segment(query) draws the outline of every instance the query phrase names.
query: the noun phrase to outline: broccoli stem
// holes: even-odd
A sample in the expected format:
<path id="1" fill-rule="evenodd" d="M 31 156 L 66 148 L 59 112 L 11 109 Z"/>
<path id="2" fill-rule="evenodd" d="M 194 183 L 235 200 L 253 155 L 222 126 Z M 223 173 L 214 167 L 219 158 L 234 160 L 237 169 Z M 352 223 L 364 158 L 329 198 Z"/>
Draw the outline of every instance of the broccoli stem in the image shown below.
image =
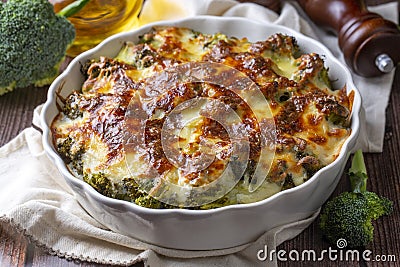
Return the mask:
<path id="1" fill-rule="evenodd" d="M 65 7 L 60 11 L 57 14 L 66 18 L 67 18 L 74 15 L 80 11 L 90 0 L 79 0 L 75 1 Z"/>
<path id="2" fill-rule="evenodd" d="M 357 193 L 363 193 L 367 191 L 366 189 L 367 177 L 368 179 L 365 163 L 361 148 L 354 153 L 354 154 L 351 167 L 349 170 L 349 175 L 351 186 L 351 188 L 352 192 Z"/>

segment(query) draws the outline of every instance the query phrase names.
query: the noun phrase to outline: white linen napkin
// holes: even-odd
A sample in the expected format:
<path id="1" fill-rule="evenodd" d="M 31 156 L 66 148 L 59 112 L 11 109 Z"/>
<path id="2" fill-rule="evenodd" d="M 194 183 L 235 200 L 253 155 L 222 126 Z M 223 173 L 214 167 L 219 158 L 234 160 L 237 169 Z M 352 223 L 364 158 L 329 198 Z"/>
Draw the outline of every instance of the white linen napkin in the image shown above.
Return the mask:
<path id="1" fill-rule="evenodd" d="M 128 265 L 141 261 L 150 266 L 277 266 L 276 260 L 259 261 L 256 254 L 267 246 L 270 251 L 286 240 L 293 238 L 304 230 L 318 216 L 318 210 L 309 218 L 278 227 L 267 232 L 254 242 L 230 249 L 206 251 L 189 251 L 168 249 L 151 245 L 111 231 L 88 215 L 75 199 L 72 192 L 58 171 L 46 156 L 41 143 L 41 134 L 33 128 L 27 128 L 12 141 L 0 148 L 0 219 L 0 225 L 7 224 L 19 231 L 23 231 L 34 243 L 43 247 L 51 253 L 64 257 L 102 263 Z M 334 45 L 335 37 L 317 32 L 312 24 L 301 18 L 295 4 L 285 3 L 280 15 L 260 6 L 249 3 L 240 4 L 234 1 L 214 0 L 168 0 L 169 8 L 163 8 L 164 13 L 154 14 L 152 6 L 165 4 L 166 0 L 147 0 L 141 14 L 143 21 L 151 21 L 154 17 L 170 19 L 188 16 L 208 14 L 226 16 L 239 16 L 282 24 L 328 43 L 334 53 L 340 57 L 340 53 Z M 363 93 L 365 103 L 377 104 L 379 110 L 364 107 L 368 118 L 380 118 L 379 120 L 369 119 L 367 124 L 368 134 L 365 139 L 365 150 L 372 151 L 381 146 L 380 136 L 384 129 L 384 111 L 388 100 L 393 74 L 389 74 L 381 78 L 367 79 L 356 77 L 356 84 Z M 397 3 L 379 6 L 375 11 L 388 11 L 386 18 L 396 20 Z M 380 90 L 379 97 L 369 95 L 377 83 Z M 35 112 L 33 124 L 38 126 L 39 107 Z M 372 99 L 380 104 L 373 103 Z"/>

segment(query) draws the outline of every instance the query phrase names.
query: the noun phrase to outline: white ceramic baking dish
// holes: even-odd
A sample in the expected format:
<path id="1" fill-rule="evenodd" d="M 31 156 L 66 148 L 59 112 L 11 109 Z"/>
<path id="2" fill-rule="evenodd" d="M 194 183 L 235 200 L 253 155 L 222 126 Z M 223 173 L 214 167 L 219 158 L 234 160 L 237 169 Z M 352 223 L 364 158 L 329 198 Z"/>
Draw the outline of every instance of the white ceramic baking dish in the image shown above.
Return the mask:
<path id="1" fill-rule="evenodd" d="M 161 22 L 147 25 L 131 32 L 118 34 L 107 39 L 95 48 L 80 55 L 73 60 L 68 67 L 54 82 L 51 86 L 41 116 L 43 132 L 43 144 L 46 151 L 75 193 L 77 199 L 90 215 L 112 230 L 141 240 L 156 245 L 171 248 L 190 250 L 203 250 L 229 248 L 253 241 L 266 231 L 274 227 L 308 217 L 324 203 L 334 190 L 344 169 L 348 157 L 355 145 L 359 130 L 359 114 L 361 103 L 361 98 L 352 81 L 351 75 L 346 67 L 339 62 L 325 47 L 318 42 L 290 29 L 272 24 L 262 23 L 240 18 L 229 18 L 202 16 L 182 20 Z M 331 164 L 318 171 L 315 175 L 302 185 L 278 193 L 262 201 L 250 204 L 234 205 L 211 210 L 195 210 L 175 209 L 157 210 L 144 208 L 128 202 L 109 198 L 98 193 L 90 186 L 78 178 L 74 177 L 54 148 L 50 128 L 51 123 L 58 113 L 57 104 L 61 104 L 57 97 L 56 92 L 65 97 L 71 93 L 73 89 L 80 88 L 84 80 L 83 76 L 80 71 L 81 64 L 87 60 L 101 56 L 114 57 L 127 40 L 137 41 L 139 36 L 148 31 L 155 25 L 170 25 L 188 27 L 201 32 L 208 33 L 222 32 L 229 36 L 246 37 L 251 41 L 264 40 L 270 35 L 279 32 L 288 34 L 295 37 L 302 51 L 306 53 L 315 52 L 325 56 L 325 64 L 329 69 L 330 78 L 335 81 L 335 86 L 339 88 L 346 85 L 347 89 L 355 91 L 351 124 L 352 133 L 345 142 L 337 159 Z"/>

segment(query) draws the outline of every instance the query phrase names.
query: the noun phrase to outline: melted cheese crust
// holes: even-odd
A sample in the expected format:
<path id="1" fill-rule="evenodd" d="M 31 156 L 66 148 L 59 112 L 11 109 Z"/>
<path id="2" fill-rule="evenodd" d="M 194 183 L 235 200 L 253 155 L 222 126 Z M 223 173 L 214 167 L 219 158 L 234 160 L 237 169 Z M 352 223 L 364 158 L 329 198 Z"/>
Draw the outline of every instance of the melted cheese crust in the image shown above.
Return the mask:
<path id="1" fill-rule="evenodd" d="M 52 124 L 52 129 L 55 145 L 73 171 L 87 181 L 96 174 L 101 174 L 109 180 L 107 189 L 102 186 L 94 186 L 99 192 L 109 196 L 135 202 L 135 195 L 126 188 L 125 182 L 146 172 L 149 163 L 166 179 L 180 186 L 200 186 L 211 183 L 227 166 L 232 148 L 232 144 L 225 129 L 213 119 L 203 118 L 190 121 L 179 134 L 178 147 L 184 157 L 195 158 L 201 140 L 205 140 L 214 148 L 215 160 L 207 169 L 200 171 L 182 171 L 171 164 L 163 152 L 161 141 L 161 129 L 167 115 L 178 105 L 188 99 L 207 97 L 219 100 L 228 105 L 243 118 L 243 123 L 249 129 L 250 155 L 246 172 L 235 188 L 218 201 L 201 207 L 210 208 L 231 204 L 255 202 L 266 198 L 282 190 L 302 184 L 321 168 L 333 162 L 337 157 L 344 142 L 350 133 L 349 124 L 353 94 L 347 95 L 346 88 L 331 90 L 322 58 L 317 53 L 298 55 L 297 46 L 294 38 L 280 34 L 273 35 L 263 41 L 252 43 L 245 38 L 239 39 L 221 34 L 203 34 L 190 29 L 173 27 L 159 27 L 142 36 L 138 44 L 127 42 L 115 58 L 102 58 L 89 62 L 84 68 L 87 78 L 82 87 L 65 99 L 65 105 Z M 146 111 L 151 115 L 146 123 L 146 153 L 150 160 L 144 163 L 143 156 L 124 150 L 125 113 L 132 97 L 138 92 L 150 98 L 152 93 L 145 90 L 148 79 L 164 70 L 185 62 L 212 62 L 221 63 L 239 70 L 256 83 L 270 105 L 275 124 L 276 150 L 269 174 L 259 188 L 253 192 L 248 191 L 248 182 L 260 155 L 260 130 L 255 116 L 245 102 L 233 92 L 214 84 L 202 83 L 181 84 L 149 101 Z M 129 170 L 125 163 L 126 156 L 130 163 Z"/>

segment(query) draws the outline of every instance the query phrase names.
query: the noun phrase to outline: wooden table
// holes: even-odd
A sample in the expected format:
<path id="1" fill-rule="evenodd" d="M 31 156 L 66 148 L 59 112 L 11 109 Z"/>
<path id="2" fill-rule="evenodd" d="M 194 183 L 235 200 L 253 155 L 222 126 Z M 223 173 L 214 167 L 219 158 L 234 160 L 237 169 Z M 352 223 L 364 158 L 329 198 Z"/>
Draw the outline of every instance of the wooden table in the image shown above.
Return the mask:
<path id="1" fill-rule="evenodd" d="M 374 243 L 366 248 L 372 251 L 370 258 L 381 255 L 390 258 L 394 255 L 396 262 L 338 261 L 332 261 L 326 256 L 322 262 L 302 261 L 304 262 L 284 261 L 279 262 L 279 266 L 400 266 L 400 214 L 399 210 L 400 196 L 400 98 L 400 67 L 396 72 L 389 104 L 386 114 L 386 127 L 383 153 L 365 155 L 367 167 L 370 178 L 368 186 L 369 190 L 388 197 L 394 201 L 394 213 L 390 216 L 381 218 L 374 223 L 375 228 Z M 39 88 L 29 87 L 30 88 L 19 89 L 0 97 L 0 146 L 8 142 L 25 128 L 30 126 L 34 108 L 45 101 L 48 87 Z M 10 229 L 0 227 L 0 267 L 15 266 L 99 266 L 90 263 L 71 261 L 48 254 L 33 244 L 21 233 L 15 232 Z M 323 250 L 327 250 L 330 246 L 323 238 L 319 229 L 317 220 L 297 237 L 280 245 L 277 250 L 283 250 L 288 253 L 292 250 L 302 251 L 307 250 L 313 250 L 319 253 Z M 333 196 L 349 189 L 347 178 L 343 176 Z M 391 1 L 368 0 L 367 4 L 377 4 Z"/>

